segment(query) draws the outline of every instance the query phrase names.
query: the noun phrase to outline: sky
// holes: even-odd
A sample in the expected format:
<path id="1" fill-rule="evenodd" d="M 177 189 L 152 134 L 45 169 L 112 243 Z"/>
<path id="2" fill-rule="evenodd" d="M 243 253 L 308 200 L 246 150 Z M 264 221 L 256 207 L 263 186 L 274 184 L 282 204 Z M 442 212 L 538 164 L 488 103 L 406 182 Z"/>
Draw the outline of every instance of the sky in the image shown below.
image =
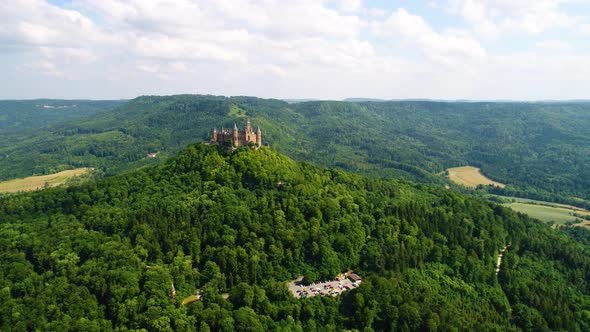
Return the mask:
<path id="1" fill-rule="evenodd" d="M 32 0 L 0 1 L 0 99 L 64 98 L 71 99 L 125 99 L 143 95 L 195 94 L 238 95 L 278 98 L 340 99 L 354 97 L 393 99 L 415 98 L 489 100 L 545 100 L 590 99 L 590 0 L 451 0 L 429 1 L 407 0 Z"/>

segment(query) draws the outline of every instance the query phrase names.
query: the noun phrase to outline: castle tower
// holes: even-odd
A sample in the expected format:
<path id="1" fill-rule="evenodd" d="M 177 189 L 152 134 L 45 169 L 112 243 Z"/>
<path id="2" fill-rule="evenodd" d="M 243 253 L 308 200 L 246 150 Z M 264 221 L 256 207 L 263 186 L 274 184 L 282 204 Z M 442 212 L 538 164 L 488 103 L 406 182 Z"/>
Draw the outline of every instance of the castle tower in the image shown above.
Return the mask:
<path id="1" fill-rule="evenodd" d="M 256 143 L 260 148 L 262 145 L 261 131 L 259 127 L 257 127 L 256 136 Z"/>
<path id="2" fill-rule="evenodd" d="M 246 124 L 245 130 L 246 134 L 248 134 L 252 132 L 251 125 L 249 118 L 248 117 Z"/>
<path id="3" fill-rule="evenodd" d="M 238 147 L 239 145 L 239 132 L 236 124 L 234 123 L 233 135 L 233 139 L 234 147 Z"/>
<path id="4" fill-rule="evenodd" d="M 213 142 L 217 142 L 218 137 L 218 133 L 216 128 L 214 128 L 212 135 L 212 140 Z"/>

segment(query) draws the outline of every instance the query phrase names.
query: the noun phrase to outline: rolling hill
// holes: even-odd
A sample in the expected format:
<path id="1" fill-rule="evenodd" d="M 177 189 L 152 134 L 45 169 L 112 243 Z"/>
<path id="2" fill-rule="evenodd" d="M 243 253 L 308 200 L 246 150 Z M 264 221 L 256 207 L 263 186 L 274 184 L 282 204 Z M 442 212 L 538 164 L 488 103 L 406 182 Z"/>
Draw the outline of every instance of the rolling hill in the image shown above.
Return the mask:
<path id="1" fill-rule="evenodd" d="M 558 330 L 581 331 L 590 329 L 590 255 L 584 230 L 558 230 L 490 202 L 429 185 L 363 177 L 335 169 L 320 169 L 308 163 L 298 163 L 268 147 L 255 150 L 243 148 L 231 153 L 215 146 L 192 145 L 164 163 L 75 186 L 0 197 L 0 329 L 5 330 L 163 330 L 185 331 L 444 330 Z M 361 286 L 336 297 L 294 298 L 285 283 L 300 274 L 311 280 L 325 280 L 351 268 L 364 277 Z M 499 275 L 495 272 L 498 253 L 508 244 Z M 198 292 L 200 300 L 184 306 L 180 300 Z"/>
<path id="2" fill-rule="evenodd" d="M 322 166 L 342 168 L 366 175 L 403 178 L 426 183 L 445 183 L 445 179 L 435 175 L 450 167 L 470 165 L 481 168 L 483 174 L 495 181 L 507 184 L 506 188 L 496 188 L 497 193 L 573 204 L 590 198 L 590 170 L 587 165 L 590 152 L 590 107 L 588 103 L 574 102 L 555 103 L 390 101 L 378 102 L 350 102 L 314 101 L 289 104 L 283 101 L 250 97 L 228 97 L 181 95 L 163 97 L 147 96 L 137 98 L 111 111 L 55 124 L 8 147 L 0 148 L 0 179 L 54 172 L 67 168 L 88 167 L 101 168 L 109 174 L 157 162 L 145 159 L 146 152 L 160 151 L 163 158 L 172 155 L 191 142 L 206 140 L 212 127 L 242 125 L 245 116 L 251 117 L 253 125 L 263 128 L 263 140 L 297 160 L 306 160 Z"/>
<path id="3" fill-rule="evenodd" d="M 37 129 L 46 127 L 53 124 L 65 121 L 89 116 L 110 110 L 126 102 L 125 100 L 108 100 L 104 101 L 82 100 L 35 99 L 37 100 L 0 100 L 0 129 L 3 133 L 29 129 Z"/>

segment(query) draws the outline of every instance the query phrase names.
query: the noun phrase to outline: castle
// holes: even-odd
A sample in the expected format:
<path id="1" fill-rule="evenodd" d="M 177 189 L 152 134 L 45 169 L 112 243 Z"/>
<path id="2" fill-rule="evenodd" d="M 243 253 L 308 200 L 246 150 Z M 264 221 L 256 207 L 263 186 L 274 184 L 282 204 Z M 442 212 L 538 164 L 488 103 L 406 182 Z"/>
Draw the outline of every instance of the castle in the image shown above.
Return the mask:
<path id="1" fill-rule="evenodd" d="M 259 127 L 257 128 L 256 132 L 252 129 L 249 118 L 243 131 L 239 131 L 235 123 L 233 129 L 222 129 L 218 132 L 216 128 L 213 129 L 212 136 L 212 143 L 217 143 L 229 146 L 236 147 L 245 146 L 250 143 L 254 143 L 258 147 L 262 146 L 262 136 L 261 131 Z"/>

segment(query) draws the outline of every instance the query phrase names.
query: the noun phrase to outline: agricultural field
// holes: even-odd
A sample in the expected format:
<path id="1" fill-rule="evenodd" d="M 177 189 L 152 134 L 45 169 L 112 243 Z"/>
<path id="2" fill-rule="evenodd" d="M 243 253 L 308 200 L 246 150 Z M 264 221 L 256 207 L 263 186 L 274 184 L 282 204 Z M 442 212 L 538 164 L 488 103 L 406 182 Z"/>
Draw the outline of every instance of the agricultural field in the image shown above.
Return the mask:
<path id="1" fill-rule="evenodd" d="M 54 187 L 65 184 L 69 180 L 75 177 L 78 177 L 86 174 L 92 170 L 91 168 L 77 168 L 79 169 L 67 170 L 52 174 L 39 176 L 32 176 L 20 179 L 17 179 L 0 182 L 0 193 L 10 193 L 26 191 L 32 191 L 48 187 Z"/>
<path id="2" fill-rule="evenodd" d="M 563 224 L 569 222 L 575 222 L 581 220 L 580 216 L 585 216 L 590 217 L 590 211 L 576 207 L 568 205 L 525 199 L 509 197 L 512 202 L 505 203 L 501 204 L 518 212 L 524 213 L 534 218 L 548 222 L 553 222 L 559 224 Z M 582 221 L 581 225 L 585 223 Z"/>
<path id="3" fill-rule="evenodd" d="M 492 180 L 488 178 L 482 174 L 480 169 L 476 167 L 470 166 L 463 166 L 461 167 L 456 167 L 447 169 L 448 178 L 455 183 L 469 188 L 474 188 L 481 184 L 485 186 L 492 185 L 504 188 L 506 185 Z"/>
<path id="4" fill-rule="evenodd" d="M 529 198 L 512 197 L 496 195 L 488 195 L 495 197 L 505 200 L 509 203 L 523 203 L 537 205 L 541 205 L 564 208 L 571 210 L 575 212 L 583 212 L 588 210 L 582 208 L 570 205 L 557 203 L 538 200 L 528 199 Z M 579 201 L 581 202 L 585 201 L 580 199 Z"/>

